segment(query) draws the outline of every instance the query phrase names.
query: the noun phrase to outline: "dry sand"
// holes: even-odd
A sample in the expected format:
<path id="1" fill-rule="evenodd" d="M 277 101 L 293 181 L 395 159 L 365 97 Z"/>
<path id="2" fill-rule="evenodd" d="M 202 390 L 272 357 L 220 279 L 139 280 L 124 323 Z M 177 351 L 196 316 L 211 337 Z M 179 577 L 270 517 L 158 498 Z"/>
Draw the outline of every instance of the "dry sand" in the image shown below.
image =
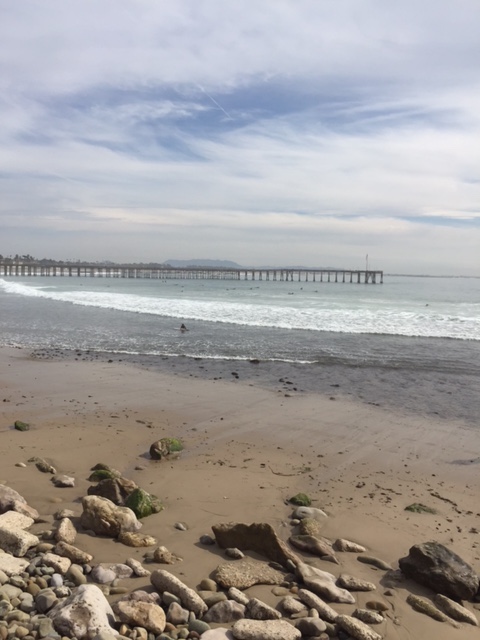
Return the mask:
<path id="1" fill-rule="evenodd" d="M 301 491 L 311 495 L 314 505 L 330 514 L 323 535 L 351 539 L 367 547 L 369 552 L 396 567 L 411 545 L 433 539 L 446 545 L 474 567 L 480 568 L 478 507 L 480 447 L 477 428 L 467 423 L 392 410 L 344 398 L 310 393 L 290 397 L 236 380 L 203 380 L 144 370 L 127 363 L 34 360 L 27 350 L 1 348 L 0 353 L 0 482 L 18 490 L 43 516 L 50 516 L 62 506 L 81 512 L 80 498 L 87 493 L 89 469 L 99 461 L 111 465 L 165 502 L 165 511 L 144 520 L 142 529 L 185 560 L 168 568 L 193 588 L 226 558 L 219 548 L 199 546 L 198 538 L 218 522 L 270 522 L 284 540 L 291 534 L 289 497 Z M 388 596 L 382 572 L 358 562 L 355 554 L 342 554 L 340 567 L 317 559 L 313 564 L 333 573 L 345 572 L 376 582 L 377 592 L 357 595 L 358 607 L 375 598 L 390 605 L 387 621 L 376 630 L 389 639 L 457 638 L 466 640 L 480 637 L 479 630 L 464 624 L 459 631 L 412 611 L 405 601 L 409 591 L 427 596 L 434 595 L 408 581 L 400 581 Z M 122 561 L 133 556 L 141 560 L 146 549 L 130 549 L 114 541 L 80 534 L 76 545 L 94 554 L 96 562 Z M 147 454 L 150 444 L 163 436 L 181 437 L 187 449 L 176 461 L 151 461 Z M 75 488 L 57 488 L 30 463 L 26 468 L 14 466 L 34 456 L 45 457 L 61 473 L 76 476 Z M 436 515 L 405 512 L 405 507 L 417 501 L 438 510 Z M 276 600 L 269 587 L 255 587 L 248 591 L 274 605 Z M 31 423 L 29 432 L 17 432 L 11 427 L 16 419 Z M 352 605 L 333 605 L 341 613 L 351 613 Z M 135 579 L 134 588 L 146 586 L 148 579 Z M 173 525 L 184 521 L 189 530 L 181 532 Z"/>

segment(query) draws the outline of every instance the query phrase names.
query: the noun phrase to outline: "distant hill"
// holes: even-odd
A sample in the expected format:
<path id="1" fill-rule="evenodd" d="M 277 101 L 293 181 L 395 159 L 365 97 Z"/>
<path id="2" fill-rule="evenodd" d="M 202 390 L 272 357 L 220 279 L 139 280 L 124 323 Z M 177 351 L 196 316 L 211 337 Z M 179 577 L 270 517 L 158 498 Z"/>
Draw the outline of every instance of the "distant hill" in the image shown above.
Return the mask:
<path id="1" fill-rule="evenodd" d="M 241 268 L 241 265 L 232 261 L 226 260 L 198 259 L 181 260 L 169 259 L 164 262 L 173 267 L 181 268 L 186 267 L 197 267 L 220 268 Z"/>

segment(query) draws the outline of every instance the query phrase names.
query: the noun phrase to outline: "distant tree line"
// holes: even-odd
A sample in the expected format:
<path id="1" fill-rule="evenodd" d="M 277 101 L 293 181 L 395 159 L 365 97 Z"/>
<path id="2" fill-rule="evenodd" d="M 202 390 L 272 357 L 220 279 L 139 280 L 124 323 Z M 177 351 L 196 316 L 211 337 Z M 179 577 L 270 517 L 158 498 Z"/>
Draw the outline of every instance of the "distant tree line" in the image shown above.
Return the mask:
<path id="1" fill-rule="evenodd" d="M 31 263 L 48 266 L 68 264 L 78 266 L 87 266 L 91 265 L 100 266 L 120 266 L 120 263 L 116 263 L 108 260 L 102 261 L 61 260 L 57 260 L 49 258 L 43 258 L 39 259 L 34 257 L 29 254 L 23 255 L 16 254 L 15 256 L 4 256 L 0 253 L 0 262 L 7 263 Z M 169 263 L 161 263 L 153 262 L 145 263 L 121 263 L 121 266 L 144 268 L 161 268 L 170 267 Z"/>

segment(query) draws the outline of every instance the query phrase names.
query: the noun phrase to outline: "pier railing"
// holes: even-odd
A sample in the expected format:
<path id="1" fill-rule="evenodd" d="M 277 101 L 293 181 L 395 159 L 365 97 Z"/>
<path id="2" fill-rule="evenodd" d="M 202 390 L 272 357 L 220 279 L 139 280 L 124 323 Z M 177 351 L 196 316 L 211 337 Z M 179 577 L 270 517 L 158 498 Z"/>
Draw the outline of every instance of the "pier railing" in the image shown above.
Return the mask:
<path id="1" fill-rule="evenodd" d="M 175 279 L 277 281 L 290 281 L 309 282 L 383 284 L 383 271 L 375 270 L 354 270 L 303 268 L 222 268 L 190 267 L 171 267 L 167 266 L 149 267 L 138 265 L 110 265 L 59 263 L 49 264 L 41 263 L 0 261 L 0 276 L 7 277 L 13 276 L 22 277 L 36 276 L 49 277 L 96 277 L 138 279 L 151 279 L 164 280 Z"/>

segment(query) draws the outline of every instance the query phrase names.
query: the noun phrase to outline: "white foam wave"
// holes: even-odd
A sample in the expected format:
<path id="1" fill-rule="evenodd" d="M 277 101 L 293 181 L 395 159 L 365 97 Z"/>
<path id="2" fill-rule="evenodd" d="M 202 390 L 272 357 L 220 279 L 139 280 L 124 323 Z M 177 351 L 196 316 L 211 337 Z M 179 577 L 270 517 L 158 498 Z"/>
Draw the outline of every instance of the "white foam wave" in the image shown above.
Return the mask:
<path id="1" fill-rule="evenodd" d="M 398 335 L 413 337 L 432 337 L 468 340 L 480 340 L 480 318 L 476 314 L 468 315 L 463 309 L 463 314 L 420 312 L 385 306 L 375 309 L 364 307 L 336 307 L 301 306 L 297 297 L 295 307 L 287 305 L 272 305 L 243 301 L 164 298 L 144 296 L 131 293 L 120 293 L 88 291 L 65 291 L 13 282 L 0 279 L 0 286 L 8 293 L 23 296 L 34 297 L 83 306 L 140 314 L 147 314 L 184 320 L 193 320 L 258 327 L 343 333 Z"/>

